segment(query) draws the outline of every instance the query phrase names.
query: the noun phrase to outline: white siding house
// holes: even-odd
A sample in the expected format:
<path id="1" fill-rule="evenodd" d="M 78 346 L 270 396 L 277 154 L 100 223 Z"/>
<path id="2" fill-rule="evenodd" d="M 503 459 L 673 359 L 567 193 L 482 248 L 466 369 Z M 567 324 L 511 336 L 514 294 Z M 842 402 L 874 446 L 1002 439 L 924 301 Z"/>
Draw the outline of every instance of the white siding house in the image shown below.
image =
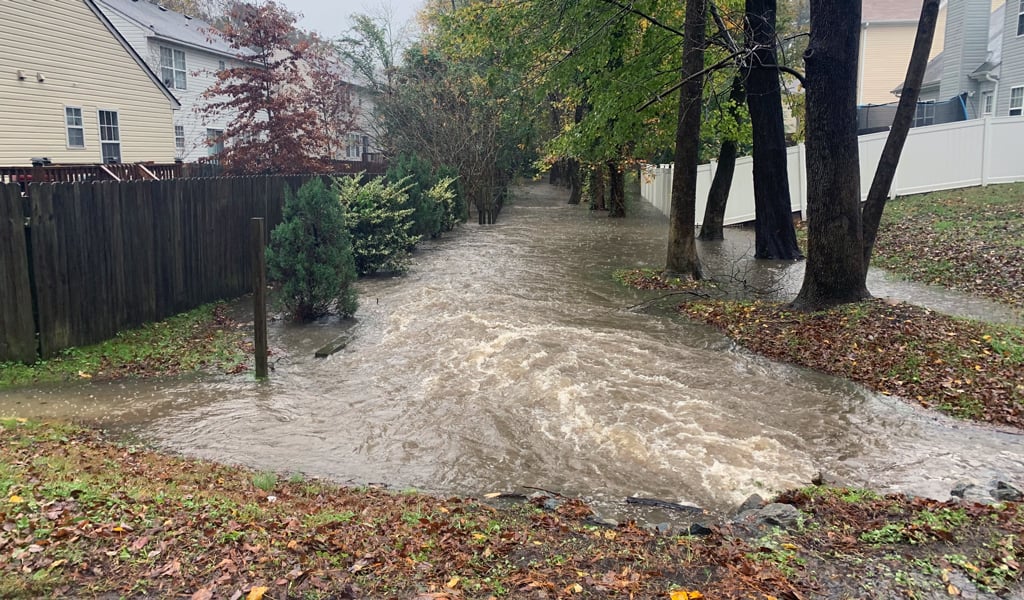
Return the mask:
<path id="1" fill-rule="evenodd" d="M 180 103 L 91 0 L 1 0 L 0 7 L 0 105 L 0 166 L 29 166 L 33 157 L 45 157 L 56 163 L 145 162 L 170 162 L 174 159 L 173 116 Z"/>
<path id="2" fill-rule="evenodd" d="M 218 71 L 237 63 L 234 52 L 218 35 L 211 25 L 200 19 L 175 12 L 145 0 L 96 0 L 99 7 L 126 39 L 181 101 L 182 109 L 175 116 L 172 131 L 175 141 L 175 157 L 186 162 L 192 162 L 215 154 L 218 149 L 207 144 L 208 137 L 224 130 L 235 115 L 226 113 L 215 116 L 201 114 L 197 109 L 205 103 L 201 96 L 214 82 Z"/>

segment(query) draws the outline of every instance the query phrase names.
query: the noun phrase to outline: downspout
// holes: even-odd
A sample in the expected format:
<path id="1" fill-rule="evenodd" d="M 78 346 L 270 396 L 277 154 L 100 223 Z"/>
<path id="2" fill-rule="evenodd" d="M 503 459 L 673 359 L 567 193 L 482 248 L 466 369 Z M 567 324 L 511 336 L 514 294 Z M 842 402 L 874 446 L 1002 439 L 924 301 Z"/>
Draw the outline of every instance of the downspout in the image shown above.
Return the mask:
<path id="1" fill-rule="evenodd" d="M 991 116 L 996 116 L 997 112 L 998 101 L 999 81 L 1000 81 L 998 77 L 994 77 L 989 71 L 985 75 L 985 80 L 994 83 L 993 94 L 993 108 Z"/>
<path id="2" fill-rule="evenodd" d="M 963 120 L 965 121 L 969 119 L 968 111 L 965 100 L 966 92 L 956 96 L 960 101 L 963 113 Z"/>
<path id="3" fill-rule="evenodd" d="M 861 24 L 860 43 L 858 65 L 858 92 L 857 105 L 863 105 L 864 87 L 864 76 L 865 50 L 867 41 L 866 39 L 867 35 L 866 32 L 870 24 L 871 23 L 866 22 Z"/>

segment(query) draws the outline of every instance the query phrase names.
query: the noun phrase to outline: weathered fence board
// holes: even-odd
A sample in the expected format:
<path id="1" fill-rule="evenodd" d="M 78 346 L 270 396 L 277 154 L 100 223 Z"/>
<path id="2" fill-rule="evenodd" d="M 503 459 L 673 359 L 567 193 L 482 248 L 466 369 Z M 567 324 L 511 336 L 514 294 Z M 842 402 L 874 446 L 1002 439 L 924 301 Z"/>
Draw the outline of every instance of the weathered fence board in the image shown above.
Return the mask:
<path id="1" fill-rule="evenodd" d="M 155 181 L 29 184 L 27 199 L 20 196 L 18 185 L 0 185 L 0 360 L 32 361 L 38 355 L 48 359 L 66 348 L 107 340 L 121 330 L 166 317 L 214 300 L 240 296 L 251 290 L 249 221 L 253 217 L 265 217 L 268 231 L 282 221 L 284 187 L 294 190 L 309 178 L 301 177 L 214 178 Z M 23 204 L 31 207 L 31 236 L 25 236 Z M 33 320 L 32 291 L 36 294 L 37 319 Z"/>
<path id="2" fill-rule="evenodd" d="M 29 361 L 35 359 L 37 347 L 30 289 L 30 275 L 25 234 L 25 217 L 19 185 L 15 184 L 0 184 L 0 360 Z"/>

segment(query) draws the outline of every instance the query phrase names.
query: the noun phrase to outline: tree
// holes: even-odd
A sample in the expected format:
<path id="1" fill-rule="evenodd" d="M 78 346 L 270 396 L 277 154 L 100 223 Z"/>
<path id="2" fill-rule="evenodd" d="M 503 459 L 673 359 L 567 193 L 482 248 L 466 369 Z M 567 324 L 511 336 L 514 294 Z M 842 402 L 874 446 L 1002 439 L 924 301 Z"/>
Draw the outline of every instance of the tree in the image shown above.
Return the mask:
<path id="1" fill-rule="evenodd" d="M 707 17 L 707 0 L 687 0 L 685 13 L 682 71 L 683 84 L 680 90 L 675 152 L 675 166 L 672 184 L 670 218 L 669 243 L 665 268 L 666 272 L 699 279 L 702 275 L 700 262 L 696 249 L 694 233 L 696 195 L 700 137 L 704 59 Z"/>
<path id="2" fill-rule="evenodd" d="M 805 55 L 807 89 L 807 139 L 806 143 L 808 184 L 808 256 L 802 287 L 792 306 L 797 309 L 813 310 L 864 299 L 870 297 L 866 287 L 860 210 L 859 155 L 856 118 L 856 92 L 861 3 L 844 0 L 811 0 L 811 35 Z"/>
<path id="3" fill-rule="evenodd" d="M 237 53 L 240 64 L 218 72 L 216 82 L 202 94 L 208 102 L 199 109 L 201 113 L 217 115 L 227 112 L 236 114 L 221 135 L 210 143 L 224 143 L 225 148 L 218 158 L 228 172 L 242 174 L 285 173 L 310 173 L 324 170 L 322 150 L 330 145 L 320 124 L 304 78 L 302 62 L 309 47 L 309 41 L 295 41 L 295 15 L 272 0 L 258 6 L 235 4 L 220 33 Z"/>
<path id="4" fill-rule="evenodd" d="M 939 0 L 924 0 L 915 40 L 907 73 L 894 120 L 881 155 L 862 213 L 864 236 L 864 251 L 865 277 L 869 265 L 881 218 L 906 138 L 915 116 L 922 83 L 935 31 L 939 9 Z"/>
<path id="5" fill-rule="evenodd" d="M 328 188 L 319 176 L 305 183 L 295 195 L 286 186 L 283 222 L 273 230 L 267 256 L 268 271 L 271 279 L 281 284 L 281 300 L 296 319 L 307 320 L 327 314 L 334 307 L 344 318 L 353 315 L 357 308 L 357 297 L 353 284 L 357 277 L 352 247 L 347 227 L 344 206 L 338 202 L 337 195 Z"/>
<path id="6" fill-rule="evenodd" d="M 726 134 L 723 138 L 718 156 L 718 162 L 708 195 L 704 217 L 699 236 L 700 241 L 724 240 L 724 217 L 735 169 L 736 159 L 738 155 L 738 141 L 735 135 Z M 746 93 L 738 73 L 732 80 L 729 102 L 726 109 L 729 118 L 739 127 L 742 123 L 741 106 L 745 103 Z"/>
<path id="7" fill-rule="evenodd" d="M 793 222 L 787 170 L 787 154 L 783 121 L 780 79 L 776 49 L 776 0 L 746 0 L 745 32 L 747 55 L 744 61 L 746 95 L 753 132 L 753 177 L 755 200 L 755 259 L 791 260 L 803 258 L 797 243 Z"/>
<path id="8" fill-rule="evenodd" d="M 314 40 L 310 45 L 305 55 L 304 68 L 306 76 L 306 92 L 304 96 L 308 107 L 316 117 L 316 127 L 320 135 L 308 141 L 312 143 L 319 142 L 320 147 L 311 149 L 314 155 L 327 159 L 339 159 L 345 147 L 346 134 L 354 129 L 357 115 L 357 109 L 353 102 L 351 86 L 345 80 L 345 71 L 334 46 L 319 40 Z"/>

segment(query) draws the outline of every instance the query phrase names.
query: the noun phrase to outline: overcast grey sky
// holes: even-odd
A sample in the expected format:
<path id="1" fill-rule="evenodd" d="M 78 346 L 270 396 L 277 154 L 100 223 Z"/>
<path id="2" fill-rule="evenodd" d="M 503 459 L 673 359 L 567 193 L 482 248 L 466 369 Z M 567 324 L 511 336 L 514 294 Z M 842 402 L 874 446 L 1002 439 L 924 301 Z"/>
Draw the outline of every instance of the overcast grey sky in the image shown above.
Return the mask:
<path id="1" fill-rule="evenodd" d="M 318 31 L 322 36 L 330 38 L 338 37 L 349 28 L 349 14 L 356 13 L 377 14 L 389 6 L 395 23 L 399 25 L 409 22 L 423 4 L 423 0 L 283 0 L 283 4 L 294 12 L 302 13 L 303 17 L 298 24 L 302 29 Z"/>

